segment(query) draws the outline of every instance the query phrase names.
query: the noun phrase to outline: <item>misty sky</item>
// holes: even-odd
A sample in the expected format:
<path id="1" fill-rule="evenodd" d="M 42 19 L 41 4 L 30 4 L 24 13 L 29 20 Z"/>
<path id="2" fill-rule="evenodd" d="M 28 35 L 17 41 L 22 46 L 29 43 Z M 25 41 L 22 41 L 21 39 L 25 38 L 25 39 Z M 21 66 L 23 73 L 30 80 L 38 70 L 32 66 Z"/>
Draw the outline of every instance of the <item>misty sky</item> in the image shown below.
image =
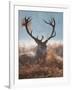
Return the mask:
<path id="1" fill-rule="evenodd" d="M 52 29 L 51 26 L 47 25 L 49 24 L 44 23 L 43 19 L 46 19 L 44 20 L 49 21 L 53 16 L 55 18 L 56 24 L 55 28 L 56 32 L 56 36 L 52 39 L 50 40 L 61 40 L 62 42 L 63 38 L 63 12 L 51 12 L 37 11 L 29 11 L 19 10 L 18 13 L 19 27 L 19 36 L 18 34 L 19 41 L 23 40 L 24 41 L 29 42 L 33 40 L 27 33 L 25 29 L 26 28 L 22 26 L 21 23 L 24 17 L 26 16 L 27 17 L 31 17 L 32 19 L 31 23 L 32 21 L 32 28 L 33 34 L 36 38 L 38 35 L 40 39 L 42 34 L 43 36 L 44 34 L 45 40 L 50 34 Z"/>

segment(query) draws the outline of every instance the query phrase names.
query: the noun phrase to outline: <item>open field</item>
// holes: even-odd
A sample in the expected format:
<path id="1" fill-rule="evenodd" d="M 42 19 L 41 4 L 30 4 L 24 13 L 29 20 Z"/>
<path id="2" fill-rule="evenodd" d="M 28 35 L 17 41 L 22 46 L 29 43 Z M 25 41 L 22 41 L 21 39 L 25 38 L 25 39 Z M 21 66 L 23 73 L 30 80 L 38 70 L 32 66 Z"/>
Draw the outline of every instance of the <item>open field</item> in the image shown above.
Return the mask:
<path id="1" fill-rule="evenodd" d="M 36 58 L 35 55 L 35 53 L 36 47 L 33 47 L 28 49 L 22 48 L 20 46 L 19 51 L 19 79 L 35 78 L 47 78 L 51 77 L 49 78 L 54 77 L 63 77 L 63 45 L 59 43 L 60 44 L 55 43 L 54 44 L 50 44 L 49 43 L 48 48 L 46 52 L 47 53 L 45 53 L 40 57 Z"/>

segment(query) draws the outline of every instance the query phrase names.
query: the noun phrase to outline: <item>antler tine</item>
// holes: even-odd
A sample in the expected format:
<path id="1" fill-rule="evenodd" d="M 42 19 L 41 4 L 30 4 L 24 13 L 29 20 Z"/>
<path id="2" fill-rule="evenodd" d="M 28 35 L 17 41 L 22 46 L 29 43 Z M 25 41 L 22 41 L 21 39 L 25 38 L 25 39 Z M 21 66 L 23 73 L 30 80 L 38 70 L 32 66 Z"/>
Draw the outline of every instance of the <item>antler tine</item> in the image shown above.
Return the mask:
<path id="1" fill-rule="evenodd" d="M 43 20 L 46 24 L 50 24 L 50 23 L 43 19 Z"/>
<path id="2" fill-rule="evenodd" d="M 28 21 L 30 18 L 32 17 L 28 17 Z"/>
<path id="3" fill-rule="evenodd" d="M 52 23 L 50 19 L 48 23 L 46 20 L 42 20 L 47 24 L 48 24 L 52 26 Z"/>
<path id="4" fill-rule="evenodd" d="M 26 24 L 30 22 L 32 19 L 29 18 L 31 17 L 26 18 L 26 15 L 24 19 Z"/>
<path id="5" fill-rule="evenodd" d="M 28 17 L 28 22 L 30 22 L 32 20 L 31 17 Z"/>
<path id="6" fill-rule="evenodd" d="M 27 20 L 25 15 L 25 19 L 24 17 L 25 21 Z"/>
<path id="7" fill-rule="evenodd" d="M 42 35 L 41 42 L 44 38 L 44 36 Z"/>
<path id="8" fill-rule="evenodd" d="M 53 18 L 48 22 L 45 20 L 43 20 L 45 23 L 50 25 L 51 27 L 52 25 L 52 30 L 51 35 L 43 42 L 46 43 L 47 43 L 47 41 L 56 36 L 55 27 L 55 19 Z"/>
<path id="9" fill-rule="evenodd" d="M 55 26 L 55 19 L 53 17 L 51 20 L 52 26 Z"/>

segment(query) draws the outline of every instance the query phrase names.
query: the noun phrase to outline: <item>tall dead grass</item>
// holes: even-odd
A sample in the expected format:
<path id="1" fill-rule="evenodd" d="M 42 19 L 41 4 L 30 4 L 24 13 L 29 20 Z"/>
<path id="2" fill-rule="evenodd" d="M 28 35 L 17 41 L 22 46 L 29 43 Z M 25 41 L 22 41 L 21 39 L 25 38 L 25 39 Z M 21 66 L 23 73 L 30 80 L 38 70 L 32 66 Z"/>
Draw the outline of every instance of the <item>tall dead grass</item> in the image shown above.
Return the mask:
<path id="1" fill-rule="evenodd" d="M 57 46 L 59 47 L 49 48 L 48 51 L 43 55 L 41 56 L 43 57 L 41 57 L 36 60 L 36 58 L 25 55 L 23 55 L 19 56 L 19 65 L 20 63 L 19 70 L 19 79 L 32 78 L 42 78 L 57 77 L 63 77 L 63 50 L 63 46 Z M 58 50 L 62 49 L 61 51 Z"/>

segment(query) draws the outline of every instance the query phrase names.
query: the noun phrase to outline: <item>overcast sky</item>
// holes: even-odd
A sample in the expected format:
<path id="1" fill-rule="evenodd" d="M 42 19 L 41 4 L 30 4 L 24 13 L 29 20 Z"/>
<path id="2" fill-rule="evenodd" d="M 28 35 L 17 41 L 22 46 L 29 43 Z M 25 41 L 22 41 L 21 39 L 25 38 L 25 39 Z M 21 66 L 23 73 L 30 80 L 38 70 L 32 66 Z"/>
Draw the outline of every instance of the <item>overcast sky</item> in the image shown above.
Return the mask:
<path id="1" fill-rule="evenodd" d="M 55 37 L 51 40 L 59 40 L 63 41 L 63 12 L 47 12 L 41 11 L 43 12 L 39 11 L 29 11 L 19 10 L 18 15 L 19 13 L 18 17 L 19 23 L 19 41 L 21 41 L 30 42 L 34 40 L 27 34 L 25 27 L 22 26 L 21 23 L 24 17 L 26 16 L 27 17 L 31 17 L 32 19 L 31 23 L 32 21 L 32 28 L 33 34 L 36 38 L 38 35 L 40 39 L 42 34 L 43 36 L 44 34 L 45 40 L 51 32 L 51 28 L 52 30 L 51 26 L 50 26 L 43 22 L 43 20 L 44 18 L 47 22 L 48 21 L 53 17 L 55 18 L 56 24 L 55 28 L 56 32 L 56 37 Z"/>

